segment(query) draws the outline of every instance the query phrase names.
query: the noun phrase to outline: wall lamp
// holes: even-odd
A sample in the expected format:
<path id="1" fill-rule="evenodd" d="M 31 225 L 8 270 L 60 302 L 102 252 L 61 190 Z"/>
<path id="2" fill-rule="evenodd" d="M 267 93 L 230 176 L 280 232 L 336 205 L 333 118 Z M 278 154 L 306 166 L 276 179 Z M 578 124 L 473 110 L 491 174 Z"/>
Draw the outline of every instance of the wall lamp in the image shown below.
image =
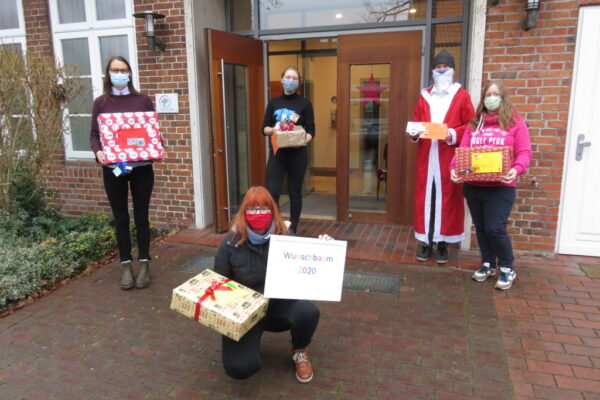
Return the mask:
<path id="1" fill-rule="evenodd" d="M 150 11 L 143 11 L 145 12 L 134 13 L 133 16 L 137 18 L 145 19 L 145 35 L 147 39 L 148 48 L 151 50 L 155 50 L 157 47 L 160 51 L 164 51 L 166 48 L 166 44 L 155 40 L 154 21 L 156 19 L 165 18 L 165 15 L 158 13 Z"/>
<path id="2" fill-rule="evenodd" d="M 539 9 L 540 9 L 540 0 L 527 0 L 526 7 L 526 11 L 527 15 L 522 21 L 521 26 L 523 30 L 527 31 L 535 27 L 537 22 Z"/>

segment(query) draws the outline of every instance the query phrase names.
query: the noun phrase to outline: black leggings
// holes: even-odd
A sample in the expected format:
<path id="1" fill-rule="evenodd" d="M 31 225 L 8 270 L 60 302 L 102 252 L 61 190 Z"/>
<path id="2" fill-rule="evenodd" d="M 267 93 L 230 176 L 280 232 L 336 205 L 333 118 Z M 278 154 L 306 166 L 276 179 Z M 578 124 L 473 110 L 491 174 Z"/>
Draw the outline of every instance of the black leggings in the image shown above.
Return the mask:
<path id="1" fill-rule="evenodd" d="M 267 166 L 266 177 L 266 188 L 278 204 L 282 184 L 286 174 L 288 179 L 288 192 L 290 200 L 290 213 L 291 229 L 296 232 L 302 208 L 302 186 L 306 169 L 308 165 L 308 154 L 306 146 L 298 148 L 280 148 L 275 156 L 271 150 Z"/>
<path id="2" fill-rule="evenodd" d="M 306 348 L 310 343 L 319 321 L 320 311 L 314 303 L 304 300 L 271 299 L 266 316 L 260 321 L 237 342 L 225 336 L 222 337 L 222 355 L 225 372 L 231 377 L 237 379 L 244 379 L 250 377 L 261 368 L 260 346 L 261 337 L 264 331 L 279 332 L 290 330 L 292 348 L 296 350 Z"/>
<path id="3" fill-rule="evenodd" d="M 131 187 L 135 223 L 137 232 L 138 252 L 138 258 L 150 260 L 149 248 L 150 242 L 149 205 L 154 183 L 154 174 L 152 165 L 134 167 L 130 174 L 123 174 L 118 177 L 114 175 L 112 168 L 103 167 L 103 177 L 105 190 L 110 204 L 115 222 L 116 237 L 121 261 L 127 261 L 132 260 L 131 251 L 132 247 L 129 229 L 130 219 L 128 205 L 128 187 Z"/>

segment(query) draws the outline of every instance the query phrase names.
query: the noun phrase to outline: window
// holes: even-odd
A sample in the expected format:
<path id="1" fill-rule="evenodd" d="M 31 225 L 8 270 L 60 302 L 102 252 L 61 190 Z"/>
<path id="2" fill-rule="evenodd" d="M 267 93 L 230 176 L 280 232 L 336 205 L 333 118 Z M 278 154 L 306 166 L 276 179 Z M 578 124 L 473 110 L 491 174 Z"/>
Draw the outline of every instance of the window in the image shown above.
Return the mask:
<path id="1" fill-rule="evenodd" d="M 75 66 L 81 79 L 85 89 L 69 110 L 69 132 L 65 137 L 67 159 L 94 158 L 89 141 L 91 121 L 91 112 L 93 101 L 96 97 L 102 94 L 103 86 L 104 69 L 107 62 L 111 57 L 119 55 L 129 59 L 134 77 L 134 85 L 138 87 L 134 20 L 132 16 L 132 0 L 50 0 L 50 9 L 55 53 L 60 62 L 65 65 Z"/>
<path id="2" fill-rule="evenodd" d="M 0 0 L 0 46 L 10 48 L 24 52 L 25 50 L 25 29 L 22 2 L 21 0 Z"/>

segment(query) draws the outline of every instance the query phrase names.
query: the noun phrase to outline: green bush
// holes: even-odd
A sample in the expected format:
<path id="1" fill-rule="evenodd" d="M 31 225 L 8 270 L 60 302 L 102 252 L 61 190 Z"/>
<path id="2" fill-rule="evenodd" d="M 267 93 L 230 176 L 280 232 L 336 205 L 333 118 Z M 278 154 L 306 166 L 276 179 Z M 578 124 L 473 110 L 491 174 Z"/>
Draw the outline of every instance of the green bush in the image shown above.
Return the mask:
<path id="1" fill-rule="evenodd" d="M 0 224 L 8 228 L 5 235 L 0 236 L 0 311 L 4 310 L 9 303 L 19 301 L 40 290 L 50 287 L 60 280 L 70 276 L 77 270 L 85 268 L 91 261 L 99 260 L 116 249 L 114 234 L 109 218 L 104 216 L 90 215 L 75 219 L 66 218 L 56 214 L 54 218 L 47 216 L 35 218 L 32 225 L 23 222 L 24 214 L 10 215 L 0 212 Z M 52 227 L 45 232 L 44 227 Z"/>
<path id="2" fill-rule="evenodd" d="M 52 287 L 56 282 L 68 277 L 78 270 L 84 269 L 90 262 L 103 259 L 107 255 L 114 252 L 117 248 L 112 221 L 109 217 L 92 214 L 77 218 L 68 218 L 59 214 L 57 209 L 48 206 L 46 199 L 50 193 L 35 186 L 35 182 L 23 180 L 21 184 L 15 186 L 15 202 L 10 213 L 0 209 L 0 224 L 3 228 L 3 232 L 0 236 L 0 312 L 6 309 L 9 304 L 23 299 L 43 289 Z M 163 236 L 168 230 L 151 228 L 151 237 Z M 132 243 L 136 242 L 136 232 L 133 220 L 130 229 L 132 236 Z"/>

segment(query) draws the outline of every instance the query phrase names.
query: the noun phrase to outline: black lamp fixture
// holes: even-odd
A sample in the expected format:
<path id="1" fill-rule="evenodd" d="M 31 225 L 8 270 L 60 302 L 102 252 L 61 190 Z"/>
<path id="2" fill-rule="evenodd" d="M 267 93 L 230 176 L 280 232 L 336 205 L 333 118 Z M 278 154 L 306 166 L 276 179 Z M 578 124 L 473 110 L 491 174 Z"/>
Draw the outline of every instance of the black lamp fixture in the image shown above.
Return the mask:
<path id="1" fill-rule="evenodd" d="M 166 44 L 155 40 L 154 21 L 156 19 L 165 18 L 165 15 L 151 11 L 143 11 L 145 12 L 134 13 L 133 17 L 145 19 L 145 35 L 147 39 L 148 48 L 151 50 L 155 50 L 157 47 L 160 51 L 164 51 L 166 48 Z"/>
<path id="2" fill-rule="evenodd" d="M 537 22 L 539 9 L 540 9 L 540 0 L 527 0 L 526 5 L 526 11 L 527 15 L 522 21 L 521 26 L 523 30 L 527 31 L 535 27 Z"/>

